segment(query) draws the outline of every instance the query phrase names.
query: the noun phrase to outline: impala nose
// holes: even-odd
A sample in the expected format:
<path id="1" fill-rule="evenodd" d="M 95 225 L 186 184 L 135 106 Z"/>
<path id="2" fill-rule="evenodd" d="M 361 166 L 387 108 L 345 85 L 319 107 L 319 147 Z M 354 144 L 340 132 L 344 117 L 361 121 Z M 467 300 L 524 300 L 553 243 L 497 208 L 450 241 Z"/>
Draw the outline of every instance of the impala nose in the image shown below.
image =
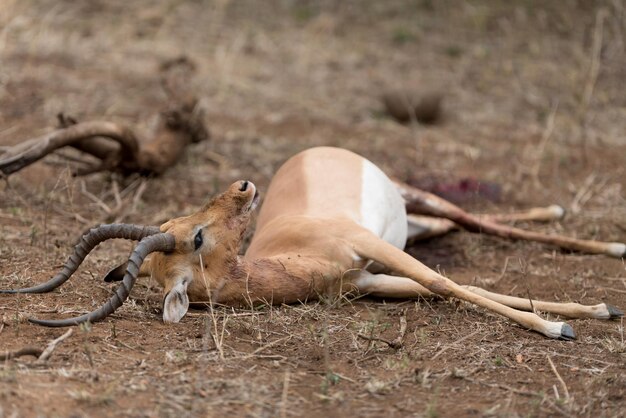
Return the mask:
<path id="1" fill-rule="evenodd" d="M 249 182 L 247 181 L 242 181 L 241 185 L 239 189 L 242 192 L 246 191 L 248 187 Z"/>

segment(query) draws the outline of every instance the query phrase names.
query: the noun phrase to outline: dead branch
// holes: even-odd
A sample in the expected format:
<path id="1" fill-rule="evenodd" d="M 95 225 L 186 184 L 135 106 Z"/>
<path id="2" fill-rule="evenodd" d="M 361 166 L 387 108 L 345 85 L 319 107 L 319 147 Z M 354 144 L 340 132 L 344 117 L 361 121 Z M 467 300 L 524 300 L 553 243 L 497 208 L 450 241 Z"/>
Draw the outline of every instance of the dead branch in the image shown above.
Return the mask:
<path id="1" fill-rule="evenodd" d="M 403 342 L 407 327 L 406 310 L 404 310 L 400 318 L 400 329 L 398 337 L 392 341 L 393 345 L 389 345 L 393 348 L 398 348 L 403 346 Z"/>
<path id="2" fill-rule="evenodd" d="M 391 341 L 388 340 L 383 338 L 377 337 L 373 337 L 358 333 L 357 336 L 358 337 L 367 341 L 380 342 L 384 343 L 393 349 L 398 349 L 402 347 L 402 343 L 401 342 L 397 342 L 397 340 Z"/>
<path id="3" fill-rule="evenodd" d="M 4 361 L 19 357 L 31 355 L 30 356 L 38 357 L 44 352 L 41 349 L 33 347 L 26 347 L 21 349 L 12 351 L 5 351 L 4 353 L 0 353 L 0 361 Z"/>
<path id="4" fill-rule="evenodd" d="M 46 156 L 59 148 L 70 145 L 84 139 L 99 136 L 109 138 L 119 143 L 121 148 L 120 153 L 128 158 L 136 158 L 138 147 L 137 141 L 132 131 L 125 127 L 108 122 L 84 122 L 51 133 L 38 138 L 31 139 L 17 145 L 8 150 L 0 161 L 0 170 L 6 175 L 14 173 Z"/>
<path id="5" fill-rule="evenodd" d="M 190 89 L 186 74 L 194 68 L 179 59 L 173 65 L 186 66 L 178 72 L 171 66 L 163 68 L 170 73 L 164 75 L 162 82 L 172 101 L 165 111 L 161 112 L 158 126 L 154 134 L 147 138 L 142 137 L 130 127 L 115 123 L 102 121 L 81 122 L 62 114 L 58 115 L 59 129 L 39 137 L 26 140 L 17 145 L 7 148 L 0 157 L 0 177 L 5 177 L 18 171 L 62 148 L 68 146 L 95 157 L 99 162 L 75 169 L 74 175 L 85 175 L 102 171 L 120 172 L 124 175 L 135 173 L 146 175 L 159 175 L 176 163 L 188 145 L 208 139 L 209 135 L 196 99 L 193 95 L 188 93 Z"/>
<path id="6" fill-rule="evenodd" d="M 12 351 L 6 351 L 0 354 L 0 361 L 5 361 L 24 356 L 29 356 L 38 357 L 34 364 L 40 364 L 46 362 L 59 344 L 73 334 L 73 328 L 70 328 L 69 330 L 59 337 L 51 341 L 45 349 L 42 349 L 34 347 L 26 347 Z"/>
<path id="7" fill-rule="evenodd" d="M 115 123 L 98 121 L 77 123 L 57 130 L 38 138 L 30 139 L 8 149 L 0 160 L 0 172 L 6 176 L 13 174 L 63 147 L 71 146 L 101 160 L 98 164 L 77 170 L 75 174 L 84 175 L 102 171 L 115 171 L 127 175 L 134 173 L 159 175 L 176 162 L 189 144 L 199 142 L 208 138 L 208 133 L 195 107 L 195 101 L 164 112 L 157 134 L 150 141 L 137 139 L 137 135 L 128 127 Z"/>
<path id="8" fill-rule="evenodd" d="M 565 382 L 557 370 L 554 364 L 549 355 L 545 355 L 548 361 L 553 372 L 557 378 L 560 383 L 562 388 L 563 388 L 565 395 L 566 401 L 570 401 L 570 396 L 568 388 Z"/>

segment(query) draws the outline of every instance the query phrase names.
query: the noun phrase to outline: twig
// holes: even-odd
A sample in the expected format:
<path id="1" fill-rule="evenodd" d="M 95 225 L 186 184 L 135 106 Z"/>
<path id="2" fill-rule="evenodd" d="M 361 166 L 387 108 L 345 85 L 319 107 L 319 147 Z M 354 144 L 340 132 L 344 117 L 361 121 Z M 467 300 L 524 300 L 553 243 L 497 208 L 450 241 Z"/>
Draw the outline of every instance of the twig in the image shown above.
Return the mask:
<path id="1" fill-rule="evenodd" d="M 115 180 L 113 180 L 112 185 L 112 191 L 116 202 L 116 206 L 114 210 L 117 211 L 121 208 L 123 203 L 121 198 L 120 195 L 118 182 Z"/>
<path id="2" fill-rule="evenodd" d="M 579 108 L 579 117 L 582 119 L 588 108 L 592 97 L 594 88 L 600 71 L 601 52 L 603 40 L 603 29 L 606 13 L 606 9 L 599 9 L 596 14 L 596 19 L 593 37 L 592 51 L 591 54 L 592 59 L 589 72 L 589 77 L 585 86 Z"/>
<path id="3" fill-rule="evenodd" d="M 265 345 L 258 348 L 251 353 L 241 356 L 228 358 L 230 361 L 230 359 L 235 360 L 243 360 L 255 357 L 262 357 L 258 354 L 262 351 L 288 339 L 293 338 L 291 337 L 293 336 L 289 335 L 288 336 L 275 340 Z M 271 355 L 272 358 L 275 355 Z"/>
<path id="4" fill-rule="evenodd" d="M 147 187 L 148 183 L 149 182 L 141 178 L 141 181 L 133 197 L 131 208 L 131 213 L 135 212 L 136 208 L 144 193 Z"/>
<path id="5" fill-rule="evenodd" d="M 447 350 L 453 346 L 462 342 L 468 339 L 477 334 L 480 330 L 480 329 L 477 330 L 467 335 L 452 343 L 445 346 L 431 358 L 431 361 L 434 360 L 442 354 Z"/>
<path id="6" fill-rule="evenodd" d="M 233 313 L 227 315 L 230 317 L 244 317 L 264 315 L 268 312 L 262 311 L 257 311 L 255 312 L 247 312 Z M 190 307 L 193 307 L 195 309 L 201 309 L 206 308 L 208 310 L 209 304 L 205 302 L 190 302 Z M 184 315 L 192 318 L 204 317 L 206 315 L 203 311 L 202 313 L 189 312 Z M 216 303 L 215 306 L 222 306 Z"/>
<path id="7" fill-rule="evenodd" d="M 279 343 L 292 338 L 292 335 L 288 335 L 288 336 L 275 340 L 265 345 L 260 347 L 253 351 L 250 355 L 251 356 L 255 355 Z M 248 357 L 246 356 L 245 356 L 243 357 Z"/>
<path id="8" fill-rule="evenodd" d="M 493 388 L 497 388 L 509 391 L 520 395 L 538 397 L 543 397 L 543 395 L 537 392 L 533 392 L 521 390 L 512 387 L 507 385 L 495 383 L 491 383 L 480 380 L 474 379 L 469 377 L 461 376 L 461 378 L 468 381 L 472 383 L 477 383 L 489 387 Z"/>
<path id="9" fill-rule="evenodd" d="M 51 341 L 46 348 L 41 354 L 35 363 L 37 364 L 41 364 L 47 361 L 53 352 L 60 343 L 71 336 L 73 333 L 74 328 L 70 328 L 68 331 L 59 337 Z"/>
<path id="10" fill-rule="evenodd" d="M 397 349 L 401 347 L 401 343 L 399 346 L 396 341 L 396 340 L 392 341 L 386 340 L 387 339 L 377 337 L 369 336 L 358 333 L 357 335 L 358 337 L 371 342 L 374 341 L 382 342 L 386 344 L 391 348 Z"/>
<path id="11" fill-rule="evenodd" d="M 81 179 L 81 188 L 80 190 L 82 194 L 90 199 L 96 204 L 107 214 L 111 214 L 112 210 L 111 208 L 100 199 L 96 196 L 87 190 L 85 181 Z"/>
<path id="12" fill-rule="evenodd" d="M 280 417 L 282 418 L 286 418 L 287 414 L 287 409 L 288 391 L 289 389 L 290 373 L 288 369 L 285 373 L 284 381 L 283 386 L 283 390 L 281 400 L 281 404 Z"/>
<path id="13" fill-rule="evenodd" d="M 406 308 L 401 315 L 400 320 L 400 328 L 398 337 L 391 341 L 383 338 L 378 337 L 374 337 L 373 335 L 368 336 L 363 334 L 358 333 L 357 336 L 362 339 L 372 342 L 375 341 L 382 342 L 386 344 L 391 348 L 396 349 L 396 350 L 402 348 L 403 344 L 403 340 L 406 332 L 407 327 L 406 312 Z"/>
<path id="14" fill-rule="evenodd" d="M 589 193 L 591 193 L 591 189 L 596 178 L 596 174 L 592 173 L 585 179 L 584 184 L 580 187 L 571 204 L 570 207 L 571 212 L 575 214 L 579 213 L 581 210 L 581 202 L 585 196 Z"/>
<path id="15" fill-rule="evenodd" d="M 603 287 L 604 290 L 610 291 L 618 293 L 626 294 L 626 290 L 624 290 L 613 288 L 607 287 Z"/>
<path id="16" fill-rule="evenodd" d="M 535 161 L 534 165 L 531 170 L 532 176 L 534 181 L 536 185 L 541 186 L 541 182 L 539 180 L 539 174 L 541 166 L 542 158 L 545 152 L 546 146 L 550 139 L 551 139 L 555 124 L 555 119 L 557 112 L 559 103 L 557 100 L 553 105 L 544 130 L 542 134 L 542 138 L 535 155 Z"/>
<path id="17" fill-rule="evenodd" d="M 0 355 L 0 361 L 4 361 L 23 356 L 29 356 L 39 357 L 43 352 L 41 349 L 33 347 L 26 347 L 21 349 L 13 351 L 6 351 Z"/>
<path id="18" fill-rule="evenodd" d="M 223 341 L 226 324 L 228 320 L 228 316 L 225 317 L 222 326 L 221 340 L 219 337 L 217 322 L 217 318 L 215 312 L 213 308 L 212 296 L 208 282 L 204 272 L 205 270 L 205 266 L 201 254 L 199 254 L 199 258 L 201 271 L 204 283 L 209 301 L 209 316 L 211 319 L 213 326 L 213 332 L 209 325 L 207 329 L 210 334 L 212 338 L 216 348 L 222 361 L 226 358 L 224 356 L 223 345 Z"/>
<path id="19" fill-rule="evenodd" d="M 406 309 L 402 311 L 402 315 L 400 318 L 400 328 L 398 337 L 391 341 L 381 338 L 369 337 L 364 335 L 358 334 L 358 336 L 364 339 L 371 341 L 378 341 L 386 343 L 389 347 L 394 349 L 398 349 L 402 348 L 403 344 L 403 340 L 406 332 L 407 326 L 406 313 Z"/>
<path id="20" fill-rule="evenodd" d="M 568 389 L 566 384 L 558 372 L 556 368 L 549 355 L 545 355 L 553 371 L 560 383 L 564 391 L 566 399 L 568 402 L 570 399 L 570 397 Z"/>
<path id="21" fill-rule="evenodd" d="M 395 345 L 391 348 L 396 348 L 394 347 L 401 348 L 403 345 L 403 340 L 406 332 L 407 326 L 406 314 L 406 310 L 404 310 L 402 315 L 400 318 L 400 328 L 398 337 L 391 342 Z"/>
<path id="22" fill-rule="evenodd" d="M 210 150 L 205 150 L 207 151 L 204 151 L 206 158 L 210 161 L 215 163 L 220 167 L 224 167 L 228 165 L 229 164 L 229 160 L 225 157 L 217 153 Z"/>
<path id="23" fill-rule="evenodd" d="M 537 312 L 534 307 L 533 301 L 530 294 L 529 288 L 527 287 L 527 295 L 530 305 L 531 309 L 531 313 L 532 312 L 536 314 Z"/>
<path id="24" fill-rule="evenodd" d="M 509 261 L 510 257 L 507 256 L 505 259 L 503 268 L 502 269 L 500 276 L 496 279 L 496 283 L 500 281 L 505 275 L 506 274 Z"/>
<path id="25" fill-rule="evenodd" d="M 118 203 L 111 213 L 107 218 L 107 221 L 111 221 L 116 223 L 122 221 L 129 214 L 134 213 L 139 202 L 140 201 L 148 183 L 144 179 L 140 179 L 138 183 L 133 183 L 133 185 L 139 184 L 133 194 L 131 203 L 129 209 L 128 205 L 125 205 L 122 196 L 125 192 L 120 193 L 114 189 L 115 198 Z"/>

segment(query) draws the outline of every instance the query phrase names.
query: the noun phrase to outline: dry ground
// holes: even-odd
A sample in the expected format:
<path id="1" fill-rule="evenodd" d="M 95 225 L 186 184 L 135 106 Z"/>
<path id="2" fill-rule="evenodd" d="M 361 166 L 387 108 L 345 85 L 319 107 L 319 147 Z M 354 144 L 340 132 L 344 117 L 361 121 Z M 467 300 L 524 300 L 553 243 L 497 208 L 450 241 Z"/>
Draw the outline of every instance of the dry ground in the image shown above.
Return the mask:
<path id="1" fill-rule="evenodd" d="M 104 118 L 150 129 L 150 118 L 165 98 L 156 74 L 161 61 L 185 54 L 197 63 L 196 91 L 200 94 L 213 139 L 190 150 L 186 159 L 159 179 L 121 178 L 104 174 L 75 179 L 58 156 L 23 171 L 0 185 L 0 284 L 3 288 L 42 282 L 57 271 L 78 235 L 90 225 L 115 220 L 153 225 L 191 211 L 229 183 L 245 176 L 264 189 L 277 166 L 294 152 L 313 145 L 330 144 L 357 150 L 397 177 L 414 180 L 434 176 L 449 182 L 469 176 L 501 185 L 504 199 L 498 203 L 475 199 L 469 206 L 475 210 L 504 211 L 557 202 L 570 210 L 564 221 L 535 228 L 586 238 L 626 241 L 626 93 L 626 4 L 623 0 L 542 2 L 462 1 L 248 1 L 67 1 L 3 0 L 0 4 L 0 145 L 8 145 L 49 130 L 60 110 L 84 120 Z M 193 312 L 176 326 L 161 324 L 159 290 L 146 281 L 137 285 L 125 306 L 105 322 L 76 329 L 43 366 L 26 357 L 0 364 L 0 417 L 43 416 L 507 416 L 623 416 L 626 409 L 626 348 L 622 321 L 571 320 L 580 338 L 574 342 L 550 341 L 485 311 L 451 301 L 336 300 L 283 307 Z M 461 283 L 476 283 L 492 290 L 537 298 L 594 304 L 604 300 L 626 309 L 626 268 L 623 260 L 564 253 L 537 244 L 505 242 L 485 236 L 457 233 L 411 247 L 408 251 Z M 0 350 L 45 345 L 64 331 L 29 325 L 26 317 L 59 317 L 92 310 L 112 293 L 99 278 L 131 251 L 128 242 L 104 244 L 60 291 L 46 295 L 0 296 Z M 384 116 L 378 96 L 389 88 L 444 91 L 445 120 L 433 127 L 399 125 Z M 359 338 L 358 334 L 392 340 L 398 336 L 402 317 L 408 326 L 402 349 Z"/>

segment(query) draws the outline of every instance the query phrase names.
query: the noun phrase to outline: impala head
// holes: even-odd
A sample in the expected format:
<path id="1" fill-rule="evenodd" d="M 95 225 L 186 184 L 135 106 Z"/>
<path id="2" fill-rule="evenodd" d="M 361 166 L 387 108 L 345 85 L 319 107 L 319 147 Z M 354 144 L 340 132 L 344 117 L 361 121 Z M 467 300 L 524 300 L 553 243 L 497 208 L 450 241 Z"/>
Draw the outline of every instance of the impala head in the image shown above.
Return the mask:
<path id="1" fill-rule="evenodd" d="M 88 321 L 93 322 L 102 320 L 119 308 L 128 296 L 140 272 L 144 260 L 151 253 L 150 265 L 153 277 L 165 287 L 163 320 L 167 322 L 178 322 L 187 311 L 189 303 L 188 290 L 193 291 L 196 298 L 203 291 L 210 301 L 210 292 L 221 287 L 228 263 L 236 260 L 239 245 L 253 210 L 257 205 L 259 198 L 255 185 L 247 181 L 239 181 L 230 186 L 227 191 L 214 198 L 198 212 L 189 216 L 171 220 L 159 227 L 124 224 L 101 225 L 92 229 L 82 237 L 61 271 L 47 282 L 33 287 L 18 289 L 0 290 L 0 293 L 39 293 L 48 292 L 62 285 L 77 269 L 88 254 L 100 243 L 108 239 L 119 238 L 139 241 L 127 262 L 111 270 L 105 277 L 105 281 L 123 281 L 109 301 L 96 310 L 78 317 L 59 320 L 42 320 L 29 318 L 30 322 L 53 327 L 74 325 Z M 198 273 L 194 281 L 194 270 Z M 200 275 L 204 280 L 197 280 Z"/>
<path id="2" fill-rule="evenodd" d="M 242 238 L 250 219 L 251 213 L 257 205 L 259 196 L 255 185 L 248 181 L 240 181 L 231 185 L 228 190 L 212 199 L 199 211 L 189 216 L 173 219 L 160 226 L 161 232 L 171 234 L 175 239 L 175 249 L 168 253 L 157 253 L 151 262 L 153 277 L 164 286 L 163 321 L 168 322 L 178 322 L 185 314 L 189 305 L 189 293 L 205 300 L 210 300 L 211 294 L 222 286 L 229 264 L 236 259 Z"/>

